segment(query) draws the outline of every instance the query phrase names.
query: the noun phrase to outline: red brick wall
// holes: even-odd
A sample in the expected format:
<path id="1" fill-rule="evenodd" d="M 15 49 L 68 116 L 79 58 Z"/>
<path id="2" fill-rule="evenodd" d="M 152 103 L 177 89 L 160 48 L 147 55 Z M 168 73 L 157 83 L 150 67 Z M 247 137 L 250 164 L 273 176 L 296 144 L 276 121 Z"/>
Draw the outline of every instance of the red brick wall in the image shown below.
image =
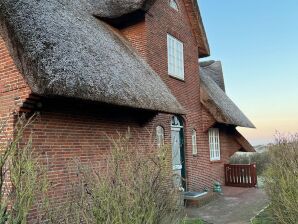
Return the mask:
<path id="1" fill-rule="evenodd" d="M 141 56 L 145 59 L 146 59 L 147 52 L 146 50 L 147 44 L 147 40 L 146 25 L 145 20 L 143 20 L 138 23 L 125 28 L 121 29 L 121 33 L 128 39 L 139 54 Z"/>
<path id="2" fill-rule="evenodd" d="M 106 161 L 111 149 L 111 142 L 106 136 L 118 138 L 120 134 L 124 135 L 130 129 L 132 141 L 137 142 L 138 146 L 143 149 L 152 150 L 155 145 L 155 129 L 156 125 L 162 125 L 165 129 L 165 137 L 167 142 L 170 141 L 170 136 L 169 123 L 170 115 L 165 115 L 154 117 L 149 114 L 142 118 L 150 120 L 144 124 L 139 118 L 137 113 L 144 113 L 127 110 L 124 114 L 121 108 L 116 110 L 104 109 L 100 109 L 101 105 L 92 105 L 77 103 L 68 103 L 62 100 L 60 103 L 43 101 L 44 108 L 41 114 L 28 130 L 28 135 L 33 131 L 33 136 L 32 143 L 35 149 L 41 157 L 49 170 L 48 177 L 52 186 L 50 192 L 51 197 L 57 200 L 63 200 L 63 196 L 68 187 L 69 170 L 75 174 L 75 170 L 69 169 L 69 165 L 77 158 L 82 162 L 88 164 L 99 164 L 103 170 L 106 168 Z"/>
<path id="3" fill-rule="evenodd" d="M 132 44 L 146 59 L 151 66 L 160 76 L 187 111 L 187 113 L 184 117 L 185 123 L 185 150 L 188 190 L 200 190 L 204 187 L 211 187 L 214 180 L 224 182 L 223 175 L 223 164 L 227 162 L 230 155 L 241 148 L 225 129 L 220 129 L 221 151 L 222 160 L 218 162 L 210 162 L 208 136 L 208 128 L 215 124 L 215 120 L 212 116 L 200 103 L 200 89 L 198 55 L 198 48 L 186 10 L 183 0 L 178 1 L 179 5 L 179 13 L 170 7 L 167 0 L 157 0 L 153 6 L 147 13 L 145 17 L 145 21 L 140 24 L 132 26 L 123 30 L 123 34 L 129 39 Z M 167 33 L 175 37 L 184 43 L 185 80 L 181 81 L 169 76 L 167 65 Z M 198 156 L 192 156 L 191 139 L 191 132 L 193 128 L 197 131 Z M 139 46 L 143 43 L 147 43 L 142 47 Z M 144 34 L 144 26 L 146 31 Z"/>
<path id="4" fill-rule="evenodd" d="M 201 124 L 200 109 L 201 111 L 200 100 L 199 78 L 198 74 L 199 70 L 198 63 L 198 49 L 195 38 L 190 25 L 189 19 L 182 1 L 179 1 L 179 10 L 178 12 L 169 7 L 168 0 L 157 0 L 146 16 L 147 38 L 147 58 L 148 62 L 168 86 L 181 104 L 186 109 L 187 113 L 184 117 L 185 123 L 185 128 L 184 132 L 185 136 L 185 155 L 187 186 L 188 184 L 189 189 L 195 189 L 198 184 L 198 177 L 196 174 L 197 167 L 195 167 L 198 158 L 192 156 L 191 139 L 191 133 L 192 129 L 196 129 L 200 134 Z M 167 33 L 177 38 L 184 44 L 185 80 L 183 81 L 173 78 L 168 75 L 167 58 Z"/>
<path id="5" fill-rule="evenodd" d="M 8 49 L 6 46 L 4 41 L 0 35 L 0 126 L 1 124 L 1 120 L 6 123 L 6 133 L 9 137 L 12 131 L 13 125 L 13 116 L 11 116 L 14 112 L 18 110 L 18 105 L 28 97 L 30 93 L 30 89 L 16 67 L 14 62 L 12 58 L 9 53 Z M 4 141 L 3 137 L 0 141 Z"/>

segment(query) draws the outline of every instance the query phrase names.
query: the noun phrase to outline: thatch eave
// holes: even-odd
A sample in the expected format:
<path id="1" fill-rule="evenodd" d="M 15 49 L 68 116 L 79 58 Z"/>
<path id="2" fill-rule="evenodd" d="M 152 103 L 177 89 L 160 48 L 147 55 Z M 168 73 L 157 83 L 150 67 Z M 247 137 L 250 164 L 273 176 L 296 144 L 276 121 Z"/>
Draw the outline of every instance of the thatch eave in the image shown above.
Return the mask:
<path id="1" fill-rule="evenodd" d="M 243 113 L 236 105 L 226 94 L 224 91 L 214 79 L 214 74 L 214 70 L 210 69 L 205 66 L 200 66 L 200 75 L 199 73 L 201 84 L 201 103 L 206 107 L 216 120 L 219 123 L 238 126 L 242 127 L 255 128 L 255 127 L 252 123 Z"/>
<path id="2" fill-rule="evenodd" d="M 186 7 L 189 8 L 189 13 L 191 17 L 190 20 L 192 25 L 198 42 L 199 50 L 199 58 L 202 58 L 210 56 L 210 49 L 207 36 L 206 33 L 202 19 L 202 18 L 197 0 L 185 0 L 190 3 L 188 4 L 194 9 L 191 9 L 191 7 Z"/>

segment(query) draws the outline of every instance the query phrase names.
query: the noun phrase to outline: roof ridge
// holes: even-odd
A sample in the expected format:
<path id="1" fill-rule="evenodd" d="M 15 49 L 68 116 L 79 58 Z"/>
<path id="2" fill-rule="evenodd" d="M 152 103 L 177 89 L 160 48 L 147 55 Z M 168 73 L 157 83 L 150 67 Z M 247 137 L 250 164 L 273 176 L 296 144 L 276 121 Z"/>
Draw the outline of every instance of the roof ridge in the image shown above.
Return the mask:
<path id="1" fill-rule="evenodd" d="M 218 61 L 212 60 L 208 60 L 206 61 L 199 62 L 200 67 L 205 68 L 209 67 L 215 63 L 216 62 Z"/>

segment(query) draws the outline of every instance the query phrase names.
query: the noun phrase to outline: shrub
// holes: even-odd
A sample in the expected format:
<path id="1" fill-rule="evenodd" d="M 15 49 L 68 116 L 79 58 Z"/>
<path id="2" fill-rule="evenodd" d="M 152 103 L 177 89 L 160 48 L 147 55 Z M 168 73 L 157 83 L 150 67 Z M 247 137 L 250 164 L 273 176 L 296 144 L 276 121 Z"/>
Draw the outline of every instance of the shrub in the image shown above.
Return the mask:
<path id="1" fill-rule="evenodd" d="M 230 157 L 229 162 L 231 164 L 250 164 L 250 157 L 248 155 L 240 154 L 234 154 L 234 155 Z"/>
<path id="2" fill-rule="evenodd" d="M 99 168 L 99 166 L 91 163 L 83 164 L 79 159 L 69 165 L 70 174 L 75 166 L 77 179 L 72 182 L 72 188 L 69 190 L 68 201 L 64 206 L 63 218 L 60 213 L 63 209 L 60 207 L 56 215 L 50 218 L 52 223 L 96 223 L 109 224 L 128 223 L 133 224 L 180 223 L 180 217 L 182 209 L 180 202 L 180 193 L 172 185 L 172 180 L 171 167 L 168 162 L 170 161 L 168 154 L 169 147 L 165 147 L 148 152 L 148 150 L 134 147 L 130 142 L 130 134 L 111 140 L 112 147 L 111 154 L 107 159 L 107 165 L 106 169 Z"/>
<path id="3" fill-rule="evenodd" d="M 245 154 L 236 154 L 231 157 L 229 162 L 231 163 L 229 164 L 247 164 L 256 163 L 257 173 L 257 175 L 262 175 L 268 165 L 269 161 L 269 152 L 263 152 L 261 153 L 251 153 L 247 155 Z"/>
<path id="4" fill-rule="evenodd" d="M 273 218 L 272 216 L 272 212 L 270 208 L 271 207 L 268 207 L 266 208 L 262 211 L 255 217 L 253 219 L 251 222 L 253 224 L 276 224 L 276 222 Z"/>
<path id="5" fill-rule="evenodd" d="M 265 188 L 267 193 L 271 200 L 271 207 L 272 213 L 277 223 L 288 224 L 294 224 L 298 223 L 298 136 L 292 136 L 287 138 L 281 137 L 277 140 L 277 144 L 271 147 L 270 152 L 270 162 L 267 169 L 265 173 Z"/>

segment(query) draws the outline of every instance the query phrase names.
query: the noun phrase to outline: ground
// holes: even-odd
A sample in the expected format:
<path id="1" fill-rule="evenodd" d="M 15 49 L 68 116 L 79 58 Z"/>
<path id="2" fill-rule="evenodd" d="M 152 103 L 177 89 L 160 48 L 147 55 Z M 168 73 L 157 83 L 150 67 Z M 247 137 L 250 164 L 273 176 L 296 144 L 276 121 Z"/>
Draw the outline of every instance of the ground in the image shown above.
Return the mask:
<path id="1" fill-rule="evenodd" d="M 250 219 L 257 215 L 260 211 L 268 205 L 269 201 L 266 195 L 262 189 L 254 188 L 223 187 L 223 195 L 216 200 L 200 208 L 187 208 L 187 216 L 190 218 L 194 218 L 199 217 L 208 223 L 213 224 L 243 224 L 250 223 Z"/>
<path id="2" fill-rule="evenodd" d="M 252 224 L 272 224 L 276 223 L 272 216 L 270 209 L 270 207 L 268 207 L 265 209 L 252 220 Z"/>

